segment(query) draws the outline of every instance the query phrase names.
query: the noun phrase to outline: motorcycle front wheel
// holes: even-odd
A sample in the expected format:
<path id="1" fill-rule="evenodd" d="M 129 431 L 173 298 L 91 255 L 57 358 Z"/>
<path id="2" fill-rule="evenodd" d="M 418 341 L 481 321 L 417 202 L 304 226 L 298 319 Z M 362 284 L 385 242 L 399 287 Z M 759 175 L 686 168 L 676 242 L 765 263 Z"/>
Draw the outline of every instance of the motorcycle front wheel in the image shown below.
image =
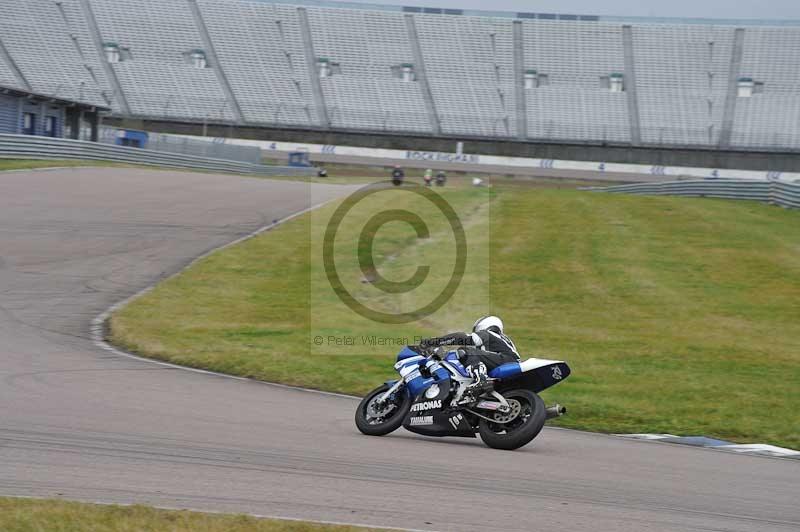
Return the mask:
<path id="1" fill-rule="evenodd" d="M 494 412 L 495 423 L 481 418 L 479 425 L 479 435 L 486 445 L 495 449 L 514 450 L 527 444 L 537 436 L 544 426 L 546 419 L 546 408 L 542 399 L 532 391 L 520 389 L 502 392 L 512 409 L 509 413 Z"/>
<path id="2" fill-rule="evenodd" d="M 360 432 L 366 435 L 375 436 L 382 436 L 390 433 L 399 428 L 410 409 L 413 400 L 402 386 L 381 405 L 378 400 L 380 395 L 389 390 L 390 386 L 386 384 L 377 388 L 365 396 L 358 406 L 355 416 L 355 423 Z"/>

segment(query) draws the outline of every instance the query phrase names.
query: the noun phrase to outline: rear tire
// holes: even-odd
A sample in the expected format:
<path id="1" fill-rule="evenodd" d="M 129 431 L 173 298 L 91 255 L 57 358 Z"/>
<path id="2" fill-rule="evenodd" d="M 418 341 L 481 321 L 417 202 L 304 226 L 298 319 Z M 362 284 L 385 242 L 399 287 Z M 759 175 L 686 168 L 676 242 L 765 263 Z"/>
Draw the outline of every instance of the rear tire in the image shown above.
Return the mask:
<path id="1" fill-rule="evenodd" d="M 487 446 L 497 449 L 512 450 L 522 447 L 534 439 L 541 432 L 546 420 L 546 408 L 543 400 L 534 392 L 521 389 L 503 392 L 502 395 L 508 400 L 516 400 L 520 407 L 520 411 L 517 417 L 506 424 L 496 423 L 481 419 L 479 425 L 479 433 L 481 438 Z M 496 413 L 495 416 L 503 414 Z"/>
<path id="2" fill-rule="evenodd" d="M 365 396 L 359 404 L 355 414 L 355 423 L 360 432 L 366 435 L 375 436 L 382 436 L 397 430 L 402 424 L 411 407 L 412 401 L 404 387 L 396 391 L 393 399 L 389 399 L 389 410 L 383 409 L 377 409 L 373 403 L 378 396 L 391 388 L 386 384 L 377 388 Z M 381 417 L 379 413 L 386 411 L 385 417 Z"/>

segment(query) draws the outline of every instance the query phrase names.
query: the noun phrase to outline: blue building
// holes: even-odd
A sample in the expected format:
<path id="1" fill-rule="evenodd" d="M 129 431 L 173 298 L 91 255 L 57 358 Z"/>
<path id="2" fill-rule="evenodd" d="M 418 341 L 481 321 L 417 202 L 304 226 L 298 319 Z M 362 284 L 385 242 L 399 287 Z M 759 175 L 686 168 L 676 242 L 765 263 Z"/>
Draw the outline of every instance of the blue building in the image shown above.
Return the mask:
<path id="1" fill-rule="evenodd" d="M 147 132 L 134 130 L 121 130 L 117 132 L 115 144 L 122 146 L 140 148 L 146 148 L 149 140 L 149 135 Z"/>
<path id="2" fill-rule="evenodd" d="M 0 134 L 34 135 L 61 138 L 80 139 L 82 129 L 88 128 L 91 141 L 97 141 L 99 122 L 101 113 L 109 112 L 110 109 L 74 101 L 51 97 L 23 90 L 0 85 Z"/>

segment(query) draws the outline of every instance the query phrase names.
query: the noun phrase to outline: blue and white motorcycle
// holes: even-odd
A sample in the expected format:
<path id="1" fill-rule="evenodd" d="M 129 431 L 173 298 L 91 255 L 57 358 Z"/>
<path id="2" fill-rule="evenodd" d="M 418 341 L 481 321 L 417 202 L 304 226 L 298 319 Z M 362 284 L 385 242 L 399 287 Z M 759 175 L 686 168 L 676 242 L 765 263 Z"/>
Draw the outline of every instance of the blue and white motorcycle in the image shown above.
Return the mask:
<path id="1" fill-rule="evenodd" d="M 490 384 L 474 392 L 469 388 L 473 381 L 460 361 L 457 350 L 446 351 L 441 348 L 426 356 L 406 347 L 398 355 L 395 368 L 403 378 L 396 381 L 390 381 L 369 393 L 359 404 L 355 417 L 356 426 L 363 434 L 377 436 L 389 434 L 402 426 L 410 431 L 427 436 L 445 436 L 474 437 L 477 433 L 489 447 L 510 450 L 525 446 L 539 434 L 546 420 L 566 414 L 566 408 L 557 404 L 547 408 L 538 393 L 562 381 L 570 375 L 570 369 L 566 362 L 531 358 L 527 360 L 500 365 L 489 372 Z"/>

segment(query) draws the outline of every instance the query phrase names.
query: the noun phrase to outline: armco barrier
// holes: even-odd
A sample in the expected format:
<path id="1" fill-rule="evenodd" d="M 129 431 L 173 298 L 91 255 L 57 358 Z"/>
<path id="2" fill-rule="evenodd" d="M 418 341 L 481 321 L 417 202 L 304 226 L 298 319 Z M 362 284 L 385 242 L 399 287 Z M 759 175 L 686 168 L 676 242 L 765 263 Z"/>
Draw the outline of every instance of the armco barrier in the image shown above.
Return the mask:
<path id="1" fill-rule="evenodd" d="M 446 164 L 468 165 L 469 171 L 478 172 L 491 167 L 490 173 L 502 174 L 506 173 L 520 175 L 546 175 L 554 171 L 567 175 L 575 171 L 574 177 L 591 175 L 595 178 L 610 181 L 655 182 L 662 180 L 692 179 L 781 180 L 787 181 L 800 180 L 800 173 L 711 168 L 662 166 L 658 165 L 635 164 L 499 156 L 361 147 L 342 145 L 328 145 L 264 140 L 226 139 L 226 143 L 260 147 L 267 157 L 270 152 L 283 154 L 294 151 L 306 151 L 310 153 L 312 160 L 324 161 L 334 155 L 343 163 L 356 161 L 360 164 L 369 164 L 369 158 L 376 159 L 378 163 L 391 161 L 387 164 L 414 164 L 420 168 L 430 167 L 439 168 Z M 542 172 L 530 172 L 535 169 Z"/>
<path id="2" fill-rule="evenodd" d="M 194 138 L 161 133 L 147 132 L 148 136 L 145 148 L 154 151 L 239 162 L 258 165 L 262 163 L 262 149 L 257 146 L 244 146 L 225 142 L 226 139 L 214 138 Z M 99 129 L 99 142 L 106 144 L 118 145 L 118 137 L 126 130 L 102 126 Z"/>
<path id="3" fill-rule="evenodd" d="M 258 165 L 240 162 L 148 150 L 75 140 L 19 135 L 0 135 L 0 158 L 70 159 L 97 160 L 144 165 L 264 176 L 291 176 L 314 175 L 314 168 L 304 168 Z"/>
<path id="4" fill-rule="evenodd" d="M 593 191 L 645 195 L 669 195 L 751 200 L 765 202 L 789 208 L 800 208 L 800 183 L 793 183 L 782 181 L 762 181 L 740 180 L 705 179 L 652 183 L 630 184 L 605 187 L 591 187 L 584 189 Z"/>
<path id="5" fill-rule="evenodd" d="M 800 184 L 793 184 L 781 182 L 773 182 L 771 192 L 771 202 L 783 206 L 800 209 Z"/>

